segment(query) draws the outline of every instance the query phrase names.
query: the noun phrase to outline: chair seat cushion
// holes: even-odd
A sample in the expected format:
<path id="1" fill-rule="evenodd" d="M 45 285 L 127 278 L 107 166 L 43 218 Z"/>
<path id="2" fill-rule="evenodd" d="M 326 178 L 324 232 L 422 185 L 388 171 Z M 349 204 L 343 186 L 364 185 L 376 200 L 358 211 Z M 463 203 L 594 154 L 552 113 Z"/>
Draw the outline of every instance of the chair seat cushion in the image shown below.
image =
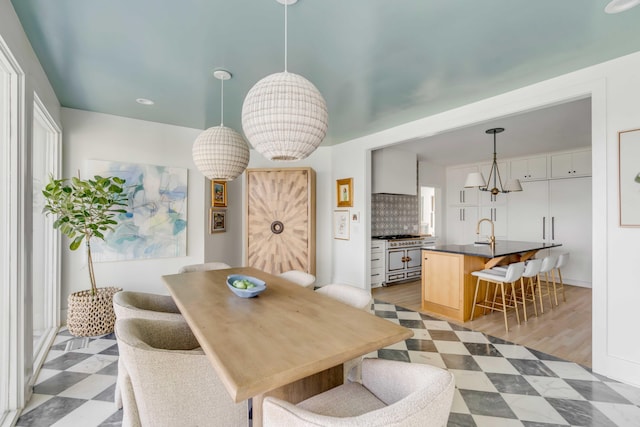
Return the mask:
<path id="1" fill-rule="evenodd" d="M 379 409 L 386 407 L 384 403 L 359 383 L 347 383 L 314 396 L 295 405 L 308 411 L 327 416 L 340 417 L 351 417 L 361 415 Z"/>
<path id="2" fill-rule="evenodd" d="M 474 276 L 487 280 L 500 282 L 505 280 L 505 272 L 498 271 L 490 269 L 486 269 L 481 271 L 475 271 L 471 273 Z"/>

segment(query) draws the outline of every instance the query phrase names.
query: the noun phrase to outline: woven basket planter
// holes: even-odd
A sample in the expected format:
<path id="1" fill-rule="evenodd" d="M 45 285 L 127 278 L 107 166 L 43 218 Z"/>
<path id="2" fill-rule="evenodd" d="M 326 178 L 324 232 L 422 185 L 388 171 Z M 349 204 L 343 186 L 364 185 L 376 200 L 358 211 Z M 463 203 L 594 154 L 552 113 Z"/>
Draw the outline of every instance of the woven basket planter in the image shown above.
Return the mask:
<path id="1" fill-rule="evenodd" d="M 70 333 L 75 336 L 89 337 L 103 335 L 113 332 L 115 321 L 115 314 L 113 308 L 113 295 L 123 289 L 109 286 L 104 288 L 97 288 L 96 294 L 92 296 L 90 290 L 75 292 L 69 295 L 68 300 L 67 327 Z"/>

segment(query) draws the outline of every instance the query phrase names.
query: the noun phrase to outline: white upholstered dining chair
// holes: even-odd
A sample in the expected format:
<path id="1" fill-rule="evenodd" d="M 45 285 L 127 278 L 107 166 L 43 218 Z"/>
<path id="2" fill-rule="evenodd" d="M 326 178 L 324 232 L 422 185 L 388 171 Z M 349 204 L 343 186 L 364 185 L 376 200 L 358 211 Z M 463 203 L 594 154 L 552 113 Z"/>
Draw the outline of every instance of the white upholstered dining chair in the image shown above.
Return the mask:
<path id="1" fill-rule="evenodd" d="M 203 271 L 225 269 L 231 268 L 231 266 L 225 263 L 219 262 L 209 262 L 205 263 L 186 265 L 179 269 L 179 273 L 183 273 Z"/>
<path id="2" fill-rule="evenodd" d="M 303 287 L 313 289 L 316 279 L 317 278 L 313 275 L 300 270 L 290 270 L 279 274 L 279 277 L 283 278 Z"/>
<path id="3" fill-rule="evenodd" d="M 454 377 L 449 371 L 429 365 L 378 359 L 364 359 L 362 366 L 362 383 L 349 382 L 303 401 L 295 405 L 274 397 L 266 397 L 263 402 L 263 427 L 356 426 L 377 427 L 388 426 L 443 427 L 447 423 L 454 395 Z"/>
<path id="4" fill-rule="evenodd" d="M 125 291 L 120 291 L 113 295 L 113 305 L 116 319 L 140 318 L 154 320 L 185 321 L 171 296 L 139 292 Z M 132 394 L 129 376 L 122 362 L 121 358 L 118 359 L 118 372 L 114 396 L 114 402 L 117 409 L 123 408 L 123 399 L 132 399 Z"/>
<path id="5" fill-rule="evenodd" d="M 130 377 L 130 384 L 134 399 L 124 401 L 123 426 L 137 426 L 172 427 L 182 425 L 195 425 L 248 426 L 248 402 L 234 403 L 188 326 L 186 322 L 142 319 L 117 319 L 115 329 L 120 355 Z"/>
<path id="6" fill-rule="evenodd" d="M 367 291 L 345 284 L 327 284 L 317 289 L 316 292 L 327 296 L 356 308 L 368 311 L 370 311 L 372 300 L 371 294 Z"/>
<path id="7" fill-rule="evenodd" d="M 314 292 L 325 295 L 331 298 L 356 308 L 370 312 L 371 310 L 372 298 L 370 292 L 345 284 L 326 284 Z M 358 357 L 344 363 L 343 367 L 344 371 L 344 380 L 359 381 L 361 377 L 361 365 L 362 357 Z"/>

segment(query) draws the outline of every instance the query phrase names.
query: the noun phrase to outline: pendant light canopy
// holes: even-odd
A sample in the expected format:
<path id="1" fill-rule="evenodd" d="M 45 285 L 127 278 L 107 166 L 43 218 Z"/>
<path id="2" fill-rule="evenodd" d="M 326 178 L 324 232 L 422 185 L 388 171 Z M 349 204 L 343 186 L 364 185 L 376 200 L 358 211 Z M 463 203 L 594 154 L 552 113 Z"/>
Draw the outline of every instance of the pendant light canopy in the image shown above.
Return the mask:
<path id="1" fill-rule="evenodd" d="M 212 127 L 204 131 L 196 138 L 192 150 L 192 156 L 198 170 L 210 180 L 219 180 L 230 181 L 242 174 L 249 162 L 249 146 L 242 136 L 234 130 L 223 125 L 224 81 L 231 78 L 231 74 L 225 70 L 216 70 L 213 75 L 221 81 L 221 126 Z"/>
<path id="2" fill-rule="evenodd" d="M 518 179 L 513 179 L 507 182 L 507 185 L 503 187 L 501 176 L 497 165 L 496 142 L 496 134 L 504 131 L 504 128 L 493 128 L 486 131 L 487 134 L 493 134 L 493 160 L 487 181 L 486 182 L 481 172 L 475 172 L 469 173 L 466 179 L 464 187 L 469 188 L 476 187 L 482 191 L 489 191 L 494 196 L 500 193 L 506 193 L 518 191 L 522 191 L 522 187 Z"/>
<path id="3" fill-rule="evenodd" d="M 270 160 L 283 160 L 292 161 L 306 158 L 317 148 L 325 137 L 328 125 L 328 112 L 325 100 L 317 88 L 309 81 L 301 76 L 287 71 L 287 4 L 294 4 L 297 0 L 276 0 L 285 5 L 285 71 L 269 75 L 256 83 L 247 94 L 242 107 L 242 125 L 244 133 L 254 149 Z"/>

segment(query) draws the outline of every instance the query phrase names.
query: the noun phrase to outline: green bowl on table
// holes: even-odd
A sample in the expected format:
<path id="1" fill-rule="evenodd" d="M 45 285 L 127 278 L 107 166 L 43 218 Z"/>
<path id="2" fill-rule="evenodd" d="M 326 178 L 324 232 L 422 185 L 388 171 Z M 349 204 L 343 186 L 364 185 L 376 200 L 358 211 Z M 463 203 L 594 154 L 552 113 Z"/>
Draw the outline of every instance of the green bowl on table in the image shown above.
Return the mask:
<path id="1" fill-rule="evenodd" d="M 227 276 L 227 285 L 232 292 L 238 296 L 244 298 L 251 298 L 256 296 L 263 292 L 266 288 L 265 282 L 257 278 L 250 276 L 236 274 Z"/>

